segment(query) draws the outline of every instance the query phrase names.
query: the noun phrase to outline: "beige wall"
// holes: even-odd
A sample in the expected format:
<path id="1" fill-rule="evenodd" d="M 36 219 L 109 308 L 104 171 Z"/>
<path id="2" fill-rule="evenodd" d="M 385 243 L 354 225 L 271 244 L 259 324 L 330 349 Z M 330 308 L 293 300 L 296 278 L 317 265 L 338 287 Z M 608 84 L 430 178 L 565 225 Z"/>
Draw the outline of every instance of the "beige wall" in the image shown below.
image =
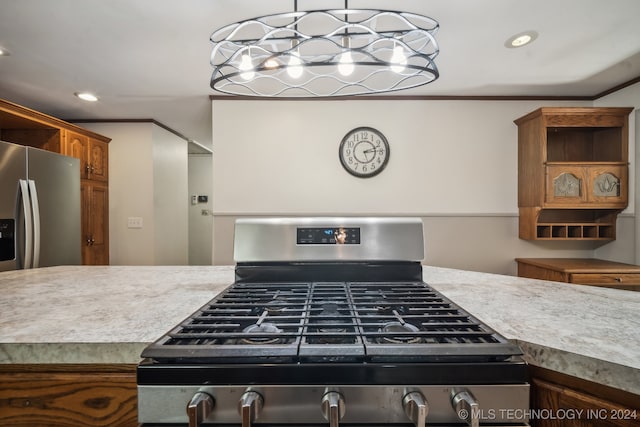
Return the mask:
<path id="1" fill-rule="evenodd" d="M 214 227 L 214 264 L 231 264 L 233 219 L 244 216 L 353 215 L 412 215 L 424 218 L 427 247 L 426 264 L 509 274 L 515 274 L 515 257 L 591 257 L 597 254 L 621 261 L 632 262 L 635 258 L 634 193 L 630 194 L 630 206 L 618 220 L 618 240 L 598 248 L 588 242 L 528 242 L 517 238 L 517 129 L 513 120 L 541 106 L 592 105 L 586 102 L 497 101 L 234 101 L 214 100 L 212 104 L 213 113 L 214 185 L 213 193 Z M 373 126 L 385 134 L 391 146 L 391 157 L 386 170 L 374 178 L 358 179 L 347 174 L 340 165 L 337 152 L 341 138 L 351 129 L 360 126 Z"/>
<path id="2" fill-rule="evenodd" d="M 182 265 L 187 264 L 188 243 L 187 192 L 187 142 L 150 122 L 146 123 L 82 123 L 83 127 L 112 138 L 109 147 L 109 178 L 110 264 L 115 265 L 152 265 L 163 264 Z M 128 217 L 143 217 L 143 229 L 131 229 L 127 227 Z"/>
<path id="3" fill-rule="evenodd" d="M 596 106 L 628 106 L 636 108 L 635 112 L 632 112 L 629 117 L 630 128 L 629 151 L 629 157 L 631 161 L 631 165 L 629 173 L 629 193 L 635 195 L 635 213 L 640 212 L 640 175 L 639 171 L 640 159 L 640 132 L 636 131 L 640 117 L 640 82 L 632 86 L 611 94 L 598 100 L 593 104 Z M 635 230 L 635 263 L 640 265 L 640 215 L 636 215 Z M 608 259 L 614 259 L 612 255 L 607 252 L 607 248 L 603 248 L 596 252 L 596 256 Z M 633 204 L 633 200 L 630 200 L 630 209 Z"/>
<path id="4" fill-rule="evenodd" d="M 188 265 L 188 158 L 187 141 L 156 125 L 152 125 L 153 198 L 153 206 L 155 234 L 154 247 L 154 265 Z"/>
<path id="5" fill-rule="evenodd" d="M 212 154 L 189 154 L 189 161 L 188 171 L 189 181 L 189 196 L 198 195 L 205 195 L 209 198 L 207 203 L 189 204 L 189 265 L 211 265 L 213 261 L 212 258 L 213 217 L 210 213 L 212 205 L 212 188 L 213 184 L 212 167 Z M 203 209 L 207 214 L 203 215 Z"/>
<path id="6" fill-rule="evenodd" d="M 512 121 L 542 104 L 529 102 L 447 101 L 216 101 L 213 105 L 214 193 L 214 209 L 217 214 L 281 213 L 286 214 L 446 214 L 475 213 L 492 214 L 517 213 L 517 128 Z M 354 178 L 345 171 L 338 160 L 338 145 L 347 131 L 359 126 L 372 126 L 383 132 L 389 141 L 391 154 L 387 169 L 377 176 L 369 179 Z"/>

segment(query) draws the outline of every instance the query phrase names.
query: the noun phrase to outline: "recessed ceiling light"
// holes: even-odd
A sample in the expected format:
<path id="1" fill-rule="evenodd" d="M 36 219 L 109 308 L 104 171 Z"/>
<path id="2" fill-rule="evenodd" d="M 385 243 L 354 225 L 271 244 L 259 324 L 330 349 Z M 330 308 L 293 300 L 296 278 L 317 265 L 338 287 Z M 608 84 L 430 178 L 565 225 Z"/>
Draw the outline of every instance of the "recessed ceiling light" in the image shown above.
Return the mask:
<path id="1" fill-rule="evenodd" d="M 538 33 L 534 31 L 527 31 L 515 35 L 509 38 L 505 43 L 505 47 L 510 48 L 517 48 L 522 47 L 534 41 L 538 37 Z"/>
<path id="2" fill-rule="evenodd" d="M 85 101 L 93 102 L 98 101 L 98 98 L 94 94 L 86 92 L 78 92 L 74 95 L 81 99 Z"/>
<path id="3" fill-rule="evenodd" d="M 0 47 L 0 56 L 9 56 L 11 53 L 6 49 L 2 47 Z"/>

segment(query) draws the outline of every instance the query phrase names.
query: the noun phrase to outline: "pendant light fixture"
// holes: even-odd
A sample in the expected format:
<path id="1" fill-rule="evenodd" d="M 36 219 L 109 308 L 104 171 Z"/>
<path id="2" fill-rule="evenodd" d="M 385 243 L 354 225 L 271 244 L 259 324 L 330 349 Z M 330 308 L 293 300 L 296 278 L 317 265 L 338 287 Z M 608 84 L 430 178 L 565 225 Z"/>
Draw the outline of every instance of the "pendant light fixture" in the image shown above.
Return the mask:
<path id="1" fill-rule="evenodd" d="M 402 90 L 428 84 L 440 76 L 434 60 L 440 50 L 434 36 L 440 25 L 432 18 L 408 12 L 367 9 L 350 9 L 346 0 L 344 9 L 298 11 L 297 0 L 294 0 L 294 12 L 262 16 L 231 24 L 216 30 L 211 37 L 213 45 L 211 63 L 214 68 L 211 80 L 211 88 L 226 94 L 257 97 L 290 97 L 294 98 L 325 97 L 372 94 Z"/>

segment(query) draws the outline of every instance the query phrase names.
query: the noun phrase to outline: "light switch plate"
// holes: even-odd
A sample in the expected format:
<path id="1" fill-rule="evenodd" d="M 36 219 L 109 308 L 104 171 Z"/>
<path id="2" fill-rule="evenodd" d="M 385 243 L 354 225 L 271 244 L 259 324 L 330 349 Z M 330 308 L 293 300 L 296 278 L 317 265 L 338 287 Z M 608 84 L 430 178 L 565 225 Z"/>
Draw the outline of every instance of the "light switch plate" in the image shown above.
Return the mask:
<path id="1" fill-rule="evenodd" d="M 128 222 L 127 224 L 128 228 L 136 228 L 138 229 L 143 228 L 143 218 L 141 217 L 128 217 Z"/>

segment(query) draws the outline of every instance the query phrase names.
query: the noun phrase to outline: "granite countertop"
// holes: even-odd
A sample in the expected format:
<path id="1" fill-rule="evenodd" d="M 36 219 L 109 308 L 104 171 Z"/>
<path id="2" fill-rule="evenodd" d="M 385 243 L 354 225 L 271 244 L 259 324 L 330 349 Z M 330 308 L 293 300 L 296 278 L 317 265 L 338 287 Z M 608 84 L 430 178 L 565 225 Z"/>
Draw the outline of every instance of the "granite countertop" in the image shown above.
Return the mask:
<path id="1" fill-rule="evenodd" d="M 5 272 L 0 272 L 0 364 L 55 363 L 138 363 L 143 349 L 207 302 L 234 281 L 233 266 L 158 266 L 140 267 L 118 266 L 76 266 Z M 423 273 L 426 282 L 501 334 L 519 344 L 528 363 L 639 394 L 640 390 L 640 293 L 606 288 L 592 287 L 425 266 Z"/>

